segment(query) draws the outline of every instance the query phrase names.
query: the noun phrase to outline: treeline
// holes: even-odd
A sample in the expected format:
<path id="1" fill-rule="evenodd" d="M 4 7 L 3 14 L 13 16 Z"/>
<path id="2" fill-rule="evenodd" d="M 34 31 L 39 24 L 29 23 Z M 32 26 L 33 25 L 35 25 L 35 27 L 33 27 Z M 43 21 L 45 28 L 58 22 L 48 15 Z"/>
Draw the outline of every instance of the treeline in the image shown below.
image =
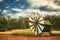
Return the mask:
<path id="1" fill-rule="evenodd" d="M 22 29 L 29 28 L 28 17 L 19 17 L 18 19 L 16 18 L 11 18 L 10 16 L 4 17 L 0 16 L 0 31 L 5 31 L 15 29 Z"/>
<path id="2" fill-rule="evenodd" d="M 54 30 L 60 30 L 60 15 L 56 16 L 58 15 L 47 15 L 43 18 L 46 20 L 49 20 L 51 23 L 52 24 L 51 29 Z"/>
<path id="3" fill-rule="evenodd" d="M 6 17 L 0 16 L 0 31 L 5 31 L 15 29 L 23 29 L 30 28 L 29 25 L 29 18 L 27 17 L 21 17 L 21 15 L 18 19 L 16 18 L 12 18 L 9 16 Z M 51 29 L 58 30 L 60 30 L 60 15 L 56 16 L 57 15 L 46 15 L 44 18 L 44 20 L 49 20 L 51 23 L 52 24 Z"/>

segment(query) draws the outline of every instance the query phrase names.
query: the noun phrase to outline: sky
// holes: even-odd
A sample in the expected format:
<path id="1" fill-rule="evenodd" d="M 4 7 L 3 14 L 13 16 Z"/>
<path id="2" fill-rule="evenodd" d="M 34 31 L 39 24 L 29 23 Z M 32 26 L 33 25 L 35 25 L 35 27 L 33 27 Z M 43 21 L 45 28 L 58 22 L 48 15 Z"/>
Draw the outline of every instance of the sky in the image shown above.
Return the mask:
<path id="1" fill-rule="evenodd" d="M 60 15 L 59 12 L 60 14 L 60 0 L 0 0 L 0 16 L 7 16 L 16 17 L 29 15 L 33 12 L 38 12 L 42 15 L 45 16 L 47 14 L 54 15 L 52 14 L 56 15 Z"/>

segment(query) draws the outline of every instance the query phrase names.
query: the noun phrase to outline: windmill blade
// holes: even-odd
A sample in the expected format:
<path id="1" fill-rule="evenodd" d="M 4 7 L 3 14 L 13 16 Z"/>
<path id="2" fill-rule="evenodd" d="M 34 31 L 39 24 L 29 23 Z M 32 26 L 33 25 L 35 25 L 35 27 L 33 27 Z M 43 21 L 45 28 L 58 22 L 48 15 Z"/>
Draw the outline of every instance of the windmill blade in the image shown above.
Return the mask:
<path id="1" fill-rule="evenodd" d="M 30 28 L 33 30 L 35 25 L 32 25 Z"/>
<path id="2" fill-rule="evenodd" d="M 34 22 L 34 19 L 31 17 L 29 17 L 29 20 Z"/>
<path id="3" fill-rule="evenodd" d="M 32 13 L 31 15 L 35 21 L 39 18 L 37 17 L 41 15 L 38 13 Z"/>
<path id="4" fill-rule="evenodd" d="M 35 35 L 40 34 L 42 32 L 40 28 L 38 27 L 36 27 L 36 31 L 37 31 Z M 37 26 L 38 26 L 38 25 L 37 24 Z"/>
<path id="5" fill-rule="evenodd" d="M 34 34 L 36 35 L 42 33 L 42 30 L 38 27 L 37 27 L 33 29 Z"/>
<path id="6" fill-rule="evenodd" d="M 33 21 L 29 20 L 30 23 L 35 23 Z"/>
<path id="7" fill-rule="evenodd" d="M 44 26 L 40 25 L 39 24 L 39 29 L 40 27 L 42 31 L 44 28 Z"/>
<path id="8" fill-rule="evenodd" d="M 38 35 L 39 34 L 42 32 L 40 28 L 38 26 L 38 33 L 39 31 Z"/>
<path id="9" fill-rule="evenodd" d="M 38 23 L 40 24 L 44 24 L 44 21 L 43 20 Z"/>
<path id="10" fill-rule="evenodd" d="M 38 24 L 38 28 L 42 31 L 42 29 Z"/>
<path id="11" fill-rule="evenodd" d="M 36 27 L 34 31 L 35 35 L 37 35 L 37 29 Z"/>
<path id="12" fill-rule="evenodd" d="M 29 26 L 33 26 L 33 23 L 29 22 Z"/>
<path id="13" fill-rule="evenodd" d="M 41 16 L 40 19 L 37 21 L 41 24 L 44 24 L 44 20 Z"/>
<path id="14" fill-rule="evenodd" d="M 43 18 L 41 16 L 38 21 L 41 22 L 39 21 L 43 21 Z"/>

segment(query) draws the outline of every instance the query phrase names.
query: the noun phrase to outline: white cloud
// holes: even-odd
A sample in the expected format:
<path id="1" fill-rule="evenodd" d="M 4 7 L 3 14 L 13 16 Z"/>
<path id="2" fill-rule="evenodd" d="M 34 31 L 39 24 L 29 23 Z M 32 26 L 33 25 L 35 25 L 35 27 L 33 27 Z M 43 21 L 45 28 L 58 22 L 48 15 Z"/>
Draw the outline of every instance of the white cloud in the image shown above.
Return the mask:
<path id="1" fill-rule="evenodd" d="M 12 10 L 20 12 L 22 11 L 22 9 L 12 8 Z"/>
<path id="2" fill-rule="evenodd" d="M 4 10 L 3 13 L 7 12 L 7 10 Z"/>
<path id="3" fill-rule="evenodd" d="M 15 15 L 13 12 L 12 12 L 8 10 L 4 10 L 3 13 L 12 17 L 16 17 L 17 18 L 19 16 L 24 16 L 29 15 L 33 12 L 37 12 L 41 14 L 43 16 L 47 15 L 47 14 L 51 15 L 55 14 L 53 15 L 57 15 L 57 13 L 58 13 L 58 16 L 60 12 L 50 12 L 46 11 L 41 11 L 38 9 L 33 9 L 34 7 L 38 7 L 37 8 L 41 6 L 46 5 L 50 8 L 58 9 L 57 8 L 59 9 L 60 7 L 55 5 L 53 2 L 53 0 L 27 0 L 31 5 L 32 8 L 30 10 L 29 8 L 24 10 L 15 8 L 12 8 L 12 11 L 16 11 Z M 24 6 L 21 6 L 22 9 Z M 6 7 L 7 8 L 10 6 Z M 18 1 L 20 0 L 16 0 Z M 19 5 L 20 5 L 20 4 L 19 3 Z"/>
<path id="4" fill-rule="evenodd" d="M 19 8 L 24 8 L 26 6 L 23 5 Z"/>
<path id="5" fill-rule="evenodd" d="M 29 0 L 27 1 L 31 3 L 31 6 L 35 6 L 40 7 L 41 5 L 45 5 L 50 4 L 51 0 Z"/>
<path id="6" fill-rule="evenodd" d="M 50 9 L 52 10 L 52 9 L 56 10 L 60 10 L 60 6 L 56 5 L 54 2 L 54 0 L 27 0 L 30 4 L 32 9 L 35 8 L 37 8 L 37 9 L 37 10 L 33 10 L 33 11 L 37 12 L 35 11 L 39 11 L 42 16 L 44 16 L 48 14 L 49 15 L 60 15 L 60 12 L 56 11 L 57 12 L 52 11 L 52 12 L 45 11 L 41 11 L 39 10 L 38 9 L 41 5 L 42 6 L 46 6 Z"/>
<path id="7" fill-rule="evenodd" d="M 33 12 L 37 12 L 41 14 L 43 16 L 47 15 L 47 14 L 51 15 L 55 14 L 53 15 L 57 15 L 57 13 L 58 13 L 58 16 L 60 12 L 50 12 L 46 11 L 41 11 L 38 9 L 33 9 L 33 7 L 37 7 L 37 8 L 41 6 L 46 5 L 51 8 L 57 9 L 58 8 L 59 10 L 60 6 L 55 5 L 53 2 L 53 0 L 27 0 L 31 5 L 32 8 L 30 10 L 29 8 L 25 10 L 14 8 L 11 9 L 17 12 L 14 14 L 12 14 L 14 13 L 8 10 L 4 10 L 3 13 L 6 15 L 8 15 L 12 17 L 16 17 L 17 18 L 19 16 L 24 16 L 29 15 Z M 24 6 L 21 6 L 21 8 L 24 8 Z M 8 8 L 10 6 L 5 7 Z M 20 0 L 16 0 L 18 1 Z M 19 5 L 20 5 L 20 4 L 19 3 Z"/>
<path id="8" fill-rule="evenodd" d="M 3 12 L 4 15 L 8 14 L 8 12 L 9 11 L 5 10 Z"/>
<path id="9" fill-rule="evenodd" d="M 38 7 L 46 5 L 47 6 L 57 9 L 58 8 L 59 10 L 60 6 L 56 6 L 58 5 L 54 4 L 54 0 L 27 0 L 31 5 L 31 7 L 37 7 L 38 9 Z"/>
<path id="10" fill-rule="evenodd" d="M 15 8 L 12 9 L 13 11 L 17 11 L 17 13 L 13 14 L 13 12 L 6 10 L 5 10 L 2 12 L 6 14 L 4 15 L 8 15 L 12 17 L 13 18 L 14 17 L 15 18 L 19 18 L 17 17 L 21 16 L 25 17 L 26 15 L 29 16 L 32 12 L 36 12 L 40 13 L 40 15 L 44 16 L 48 14 L 49 15 L 60 15 L 59 13 L 60 13 L 60 12 L 48 12 L 43 11 L 43 12 L 38 9 L 28 9 L 24 10 Z"/>
<path id="11" fill-rule="evenodd" d="M 0 11 L 1 12 L 2 12 L 1 8 Z"/>
<path id="12" fill-rule="evenodd" d="M 11 7 L 9 6 L 5 7 L 7 8 Z"/>
<path id="13" fill-rule="evenodd" d="M 0 0 L 1 3 L 3 0 Z"/>
<path id="14" fill-rule="evenodd" d="M 20 0 L 15 0 L 18 1 Z"/>
<path id="15" fill-rule="evenodd" d="M 17 18 L 20 16 L 26 17 L 25 16 L 30 14 L 28 12 L 30 11 L 28 10 L 29 11 L 20 9 L 13 8 L 12 11 L 6 10 L 3 11 L 3 14 L 5 14 L 5 16 L 9 16 Z M 13 11 L 16 11 L 16 13 L 11 12 Z"/>

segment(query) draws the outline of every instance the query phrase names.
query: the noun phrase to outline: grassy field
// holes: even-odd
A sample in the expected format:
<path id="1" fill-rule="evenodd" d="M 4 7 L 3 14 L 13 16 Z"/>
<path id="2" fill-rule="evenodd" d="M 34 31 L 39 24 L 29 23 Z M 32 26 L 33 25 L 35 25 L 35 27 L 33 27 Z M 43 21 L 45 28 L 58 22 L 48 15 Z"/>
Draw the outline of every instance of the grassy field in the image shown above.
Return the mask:
<path id="1" fill-rule="evenodd" d="M 31 29 L 17 29 L 15 30 L 8 31 L 2 32 L 0 32 L 0 35 L 29 35 L 34 36 L 34 34 Z M 49 33 L 53 34 L 60 35 L 60 31 L 57 31 L 53 30 Z M 42 36 L 46 35 L 50 35 L 49 34 L 48 32 L 42 32 L 41 36 L 42 34 Z"/>
<path id="2" fill-rule="evenodd" d="M 2 32 L 0 32 L 1 36 L 3 33 L 3 35 L 8 34 L 19 35 L 35 35 L 31 32 L 33 31 L 29 29 L 17 29 L 15 30 L 8 31 Z"/>

